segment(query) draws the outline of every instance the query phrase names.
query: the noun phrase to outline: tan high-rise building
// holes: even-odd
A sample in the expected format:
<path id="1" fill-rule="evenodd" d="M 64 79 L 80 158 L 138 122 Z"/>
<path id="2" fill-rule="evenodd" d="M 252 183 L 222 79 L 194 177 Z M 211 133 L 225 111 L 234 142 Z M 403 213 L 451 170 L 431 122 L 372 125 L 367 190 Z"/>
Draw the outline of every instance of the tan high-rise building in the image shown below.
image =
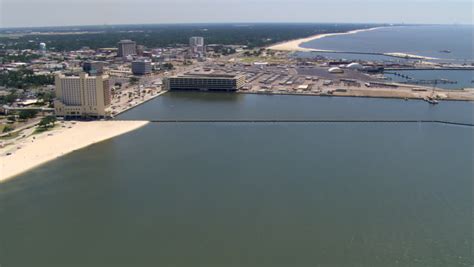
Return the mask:
<path id="1" fill-rule="evenodd" d="M 111 94 L 108 76 L 90 76 L 84 73 L 79 76 L 70 76 L 58 75 L 55 77 L 56 93 L 56 99 L 54 103 L 56 114 L 57 116 L 78 117 L 107 117 L 109 115 L 106 109 L 111 103 Z"/>
<path id="2" fill-rule="evenodd" d="M 202 37 L 191 37 L 189 40 L 189 47 L 190 56 L 194 57 L 201 58 L 205 56 L 205 52 L 204 38 Z"/>
<path id="3" fill-rule="evenodd" d="M 124 57 L 130 56 L 137 55 L 137 47 L 136 42 L 129 40 L 121 40 L 118 44 L 118 52 L 116 56 L 126 58 Z"/>

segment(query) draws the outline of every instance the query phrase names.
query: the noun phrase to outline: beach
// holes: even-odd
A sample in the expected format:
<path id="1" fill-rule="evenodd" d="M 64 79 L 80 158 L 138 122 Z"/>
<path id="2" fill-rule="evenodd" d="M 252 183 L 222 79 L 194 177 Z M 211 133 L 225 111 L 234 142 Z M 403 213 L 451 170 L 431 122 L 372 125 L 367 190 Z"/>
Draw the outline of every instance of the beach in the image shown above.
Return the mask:
<path id="1" fill-rule="evenodd" d="M 32 133 L 17 141 L 0 149 L 0 183 L 40 165 L 74 151 L 105 140 L 118 136 L 142 127 L 149 122 L 143 121 L 104 121 L 76 122 L 69 121 L 65 122 L 58 122 L 56 127 L 52 130 L 37 134 Z"/>
<path id="2" fill-rule="evenodd" d="M 307 48 L 301 47 L 302 44 L 319 39 L 334 36 L 347 35 L 376 30 L 386 27 L 373 27 L 375 28 L 362 29 L 345 32 L 337 33 L 318 34 L 310 37 L 292 40 L 267 47 L 267 49 L 272 50 L 278 51 L 297 52 L 312 52 L 347 53 L 362 53 L 357 51 L 345 51 L 327 50 L 321 49 Z M 385 56 L 400 58 L 408 59 L 423 60 L 434 60 L 438 58 L 421 56 L 407 53 L 397 52 L 392 52 L 390 53 L 367 53 L 370 54 L 377 54 Z"/>
<path id="3" fill-rule="evenodd" d="M 337 33 L 318 34 L 310 37 L 297 39 L 286 42 L 281 43 L 270 46 L 267 49 L 279 51 L 310 52 L 336 52 L 331 50 L 323 50 L 319 49 L 305 48 L 301 47 L 302 44 L 308 42 L 315 40 L 324 38 L 326 37 L 343 35 L 354 34 L 361 32 L 371 31 L 382 28 L 384 27 L 373 27 L 375 28 L 362 29 L 345 32 Z"/>

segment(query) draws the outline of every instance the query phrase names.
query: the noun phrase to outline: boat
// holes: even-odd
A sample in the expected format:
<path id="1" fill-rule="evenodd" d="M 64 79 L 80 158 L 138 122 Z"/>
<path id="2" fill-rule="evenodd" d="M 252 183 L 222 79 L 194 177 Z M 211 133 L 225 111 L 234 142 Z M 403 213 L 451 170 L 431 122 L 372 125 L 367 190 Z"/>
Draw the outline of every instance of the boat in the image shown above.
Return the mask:
<path id="1" fill-rule="evenodd" d="M 449 50 L 441 50 L 440 53 L 451 53 L 451 51 Z"/>
<path id="2" fill-rule="evenodd" d="M 439 104 L 440 103 L 436 100 L 430 97 L 426 97 L 424 100 L 430 104 L 435 105 Z"/>

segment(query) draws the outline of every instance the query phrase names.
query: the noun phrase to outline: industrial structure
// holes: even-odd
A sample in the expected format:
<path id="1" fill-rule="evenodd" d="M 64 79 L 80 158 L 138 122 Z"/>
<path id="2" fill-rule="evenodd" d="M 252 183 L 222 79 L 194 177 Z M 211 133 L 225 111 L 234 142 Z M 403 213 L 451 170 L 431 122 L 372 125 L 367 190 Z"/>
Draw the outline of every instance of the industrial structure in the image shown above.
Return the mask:
<path id="1" fill-rule="evenodd" d="M 57 98 L 54 103 L 55 111 L 57 116 L 70 117 L 90 117 L 101 118 L 109 116 L 106 109 L 111 103 L 111 94 L 108 76 L 90 76 L 83 72 L 80 76 L 72 76 L 58 75 L 55 77 L 56 93 Z"/>
<path id="2" fill-rule="evenodd" d="M 120 57 L 124 58 L 130 56 L 136 55 L 137 53 L 137 47 L 136 42 L 129 40 L 121 40 L 118 44 L 118 51 L 117 56 Z"/>
<path id="3" fill-rule="evenodd" d="M 213 73 L 209 74 L 186 74 L 165 78 L 164 83 L 166 90 L 189 90 L 212 91 L 235 91 L 243 87 L 245 83 L 245 76 L 241 75 L 221 74 L 216 74 Z"/>
<path id="4" fill-rule="evenodd" d="M 47 45 L 43 42 L 39 44 L 39 50 L 41 53 L 45 53 L 47 49 Z"/>

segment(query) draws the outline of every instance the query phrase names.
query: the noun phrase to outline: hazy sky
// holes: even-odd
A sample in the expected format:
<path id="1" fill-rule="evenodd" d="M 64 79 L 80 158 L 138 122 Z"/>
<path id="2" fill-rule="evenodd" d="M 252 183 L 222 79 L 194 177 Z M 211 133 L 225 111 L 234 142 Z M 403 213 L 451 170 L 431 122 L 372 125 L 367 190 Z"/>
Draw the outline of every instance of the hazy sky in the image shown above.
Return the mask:
<path id="1" fill-rule="evenodd" d="M 473 0 L 0 0 L 0 27 L 41 26 L 76 25 L 159 23 L 228 22 L 359 22 L 408 23 L 436 23 L 449 24 L 456 23 L 473 24 Z"/>

